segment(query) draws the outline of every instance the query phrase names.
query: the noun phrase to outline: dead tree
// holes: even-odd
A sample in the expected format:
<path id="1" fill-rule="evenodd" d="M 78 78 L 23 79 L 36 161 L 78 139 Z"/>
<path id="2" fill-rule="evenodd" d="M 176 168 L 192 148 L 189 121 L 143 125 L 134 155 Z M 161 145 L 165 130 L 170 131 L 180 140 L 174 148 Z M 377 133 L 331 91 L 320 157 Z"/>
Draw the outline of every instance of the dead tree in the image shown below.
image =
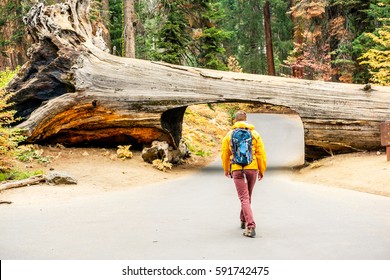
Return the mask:
<path id="1" fill-rule="evenodd" d="M 30 142 L 60 143 L 73 145 L 83 143 L 149 143 L 155 140 L 165 140 L 176 148 L 181 138 L 183 115 L 187 106 L 197 104 L 229 102 L 249 102 L 263 104 L 272 104 L 290 108 L 300 115 L 305 129 L 305 141 L 308 153 L 328 151 L 339 152 L 380 149 L 380 123 L 390 118 L 390 88 L 377 86 L 364 89 L 362 85 L 333 83 L 209 70 L 113 56 L 109 54 L 99 32 L 93 33 L 88 15 L 89 0 L 69 0 L 64 3 L 51 6 L 35 5 L 25 18 L 28 31 L 34 43 L 29 52 L 29 62 L 24 65 L 16 78 L 10 84 L 7 90 L 14 93 L 15 108 L 23 121 L 18 125 L 26 130 Z"/>

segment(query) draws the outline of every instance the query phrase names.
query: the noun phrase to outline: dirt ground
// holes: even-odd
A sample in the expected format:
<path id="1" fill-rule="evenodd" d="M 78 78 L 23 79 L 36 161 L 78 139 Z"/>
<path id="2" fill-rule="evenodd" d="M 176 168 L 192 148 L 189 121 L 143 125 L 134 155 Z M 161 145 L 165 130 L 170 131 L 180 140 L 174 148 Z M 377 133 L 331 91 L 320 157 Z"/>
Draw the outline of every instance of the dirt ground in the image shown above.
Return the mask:
<path id="1" fill-rule="evenodd" d="M 52 170 L 66 172 L 78 179 L 78 185 L 61 185 L 53 186 L 45 184 L 6 190 L 0 193 L 0 200 L 11 202 L 16 205 L 57 202 L 75 198 L 86 195 L 90 195 L 126 189 L 136 186 L 151 184 L 167 180 L 174 180 L 184 176 L 192 174 L 213 160 L 218 154 L 205 158 L 194 156 L 187 160 L 184 164 L 176 166 L 166 172 L 159 171 L 150 164 L 144 162 L 141 157 L 141 152 L 135 152 L 132 159 L 123 160 L 116 157 L 116 149 L 80 148 L 43 147 L 44 155 L 52 157 L 50 163 L 43 165 L 36 163 L 23 163 L 20 168 L 35 169 L 40 169 L 46 172 Z M 390 196 L 390 162 L 387 162 L 385 154 L 369 153 L 353 153 L 355 154 L 339 155 L 321 160 L 299 170 L 294 171 L 292 175 L 293 180 L 342 188 L 346 188 L 378 195 Z"/>
<path id="2" fill-rule="evenodd" d="M 384 152 L 367 152 L 363 153 L 357 153 L 338 155 L 317 161 L 306 167 L 294 172 L 293 178 L 294 180 L 335 187 L 350 189 L 363 192 L 390 197 L 390 164 Z"/>
<path id="3" fill-rule="evenodd" d="M 198 156 L 194 156 L 186 160 L 184 164 L 175 166 L 171 169 L 164 172 L 155 168 L 150 164 L 143 161 L 140 151 L 133 151 L 133 158 L 123 160 L 118 158 L 116 154 L 116 149 L 88 148 L 39 147 L 44 150 L 43 157 L 51 157 L 50 163 L 43 165 L 35 162 L 19 164 L 21 169 L 40 170 L 47 172 L 54 171 L 65 172 L 74 177 L 78 180 L 77 185 L 52 185 L 44 184 L 6 190 L 0 193 L 0 201 L 8 201 L 14 204 L 23 204 L 42 203 L 56 201 L 61 201 L 84 195 L 90 195 L 113 191 L 121 190 L 135 186 L 151 184 L 167 180 L 173 180 L 194 173 L 213 159 L 212 158 L 206 159 Z"/>

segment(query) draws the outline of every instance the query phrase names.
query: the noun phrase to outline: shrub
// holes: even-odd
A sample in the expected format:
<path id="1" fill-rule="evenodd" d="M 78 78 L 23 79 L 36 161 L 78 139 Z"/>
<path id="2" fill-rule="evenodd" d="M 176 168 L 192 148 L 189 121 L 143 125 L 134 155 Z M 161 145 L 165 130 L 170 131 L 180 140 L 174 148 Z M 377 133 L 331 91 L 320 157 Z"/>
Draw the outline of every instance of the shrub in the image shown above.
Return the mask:
<path id="1" fill-rule="evenodd" d="M 19 142 L 23 140 L 23 138 L 20 133 L 20 130 L 8 127 L 14 120 L 14 115 L 15 111 L 9 109 L 9 101 L 12 95 L 5 91 L 5 87 L 8 83 L 15 75 L 18 69 L 12 71 L 7 69 L 6 71 L 0 72 L 0 172 L 8 171 L 12 167 L 11 162 L 15 148 L 16 148 Z"/>
<path id="2" fill-rule="evenodd" d="M 36 145 L 21 145 L 15 150 L 15 154 L 17 159 L 23 162 L 32 162 L 35 160 L 39 163 L 48 163 L 51 161 L 51 157 L 44 157 L 43 154 L 43 150 L 41 149 Z"/>

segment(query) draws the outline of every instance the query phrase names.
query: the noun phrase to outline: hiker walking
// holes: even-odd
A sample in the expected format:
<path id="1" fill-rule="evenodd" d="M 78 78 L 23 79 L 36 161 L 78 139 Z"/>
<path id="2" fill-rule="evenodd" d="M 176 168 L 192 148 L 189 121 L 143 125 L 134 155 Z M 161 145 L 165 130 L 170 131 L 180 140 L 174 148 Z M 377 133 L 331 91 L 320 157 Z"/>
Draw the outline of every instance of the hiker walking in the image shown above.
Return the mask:
<path id="1" fill-rule="evenodd" d="M 221 158 L 225 176 L 233 178 L 241 204 L 240 218 L 241 222 L 241 228 L 246 229 L 242 235 L 253 238 L 256 234 L 255 230 L 256 226 L 251 207 L 251 202 L 252 192 L 257 179 L 260 181 L 263 177 L 266 167 L 266 154 L 262 140 L 258 132 L 254 130 L 254 126 L 246 122 L 247 118 L 245 111 L 238 111 L 235 115 L 234 123 L 231 129 L 224 138 L 222 144 L 222 151 Z"/>

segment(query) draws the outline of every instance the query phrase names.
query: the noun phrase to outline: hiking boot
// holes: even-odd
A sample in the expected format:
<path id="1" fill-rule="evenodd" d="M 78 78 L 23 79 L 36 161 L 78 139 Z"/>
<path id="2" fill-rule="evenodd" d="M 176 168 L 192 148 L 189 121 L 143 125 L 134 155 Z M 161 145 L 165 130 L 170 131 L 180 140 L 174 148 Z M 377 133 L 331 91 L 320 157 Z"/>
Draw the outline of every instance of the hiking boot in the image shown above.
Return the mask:
<path id="1" fill-rule="evenodd" d="M 243 235 L 247 237 L 251 237 L 251 238 L 255 237 L 256 233 L 254 228 L 250 228 L 248 229 L 245 231 L 244 231 Z"/>
<path id="2" fill-rule="evenodd" d="M 246 222 L 242 221 L 241 222 L 241 229 L 245 229 L 246 227 Z"/>

